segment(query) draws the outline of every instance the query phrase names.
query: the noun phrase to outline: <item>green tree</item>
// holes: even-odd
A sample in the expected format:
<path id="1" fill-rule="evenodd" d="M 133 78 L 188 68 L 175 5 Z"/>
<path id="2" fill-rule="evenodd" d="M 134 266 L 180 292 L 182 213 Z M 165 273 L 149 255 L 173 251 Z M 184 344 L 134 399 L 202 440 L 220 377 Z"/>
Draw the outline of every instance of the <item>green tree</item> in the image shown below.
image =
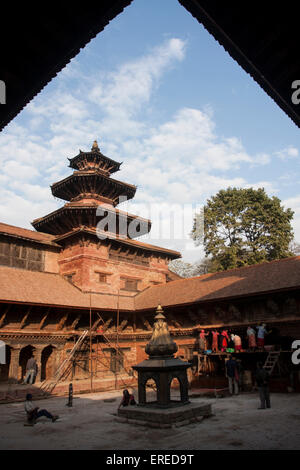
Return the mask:
<path id="1" fill-rule="evenodd" d="M 262 187 L 256 190 L 252 188 L 246 189 L 230 188 L 220 191 L 210 199 L 204 207 L 204 236 L 199 235 L 197 228 L 198 219 L 196 215 L 191 236 L 198 245 L 203 238 L 204 247 L 206 255 L 211 257 L 212 266 L 211 271 L 221 271 L 233 268 L 240 267 L 292 256 L 289 245 L 293 238 L 291 223 L 294 212 L 281 206 L 281 201 L 276 197 L 270 198 Z"/>

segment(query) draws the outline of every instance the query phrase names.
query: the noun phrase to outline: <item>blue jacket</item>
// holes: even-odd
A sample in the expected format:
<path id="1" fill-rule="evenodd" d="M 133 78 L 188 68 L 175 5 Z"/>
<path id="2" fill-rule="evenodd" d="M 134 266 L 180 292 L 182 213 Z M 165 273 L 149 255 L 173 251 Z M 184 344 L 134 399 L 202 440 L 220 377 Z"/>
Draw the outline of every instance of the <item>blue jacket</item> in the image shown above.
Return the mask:
<path id="1" fill-rule="evenodd" d="M 235 371 L 237 367 L 237 364 L 235 360 L 234 359 L 230 359 L 226 362 L 227 376 L 232 378 L 235 377 Z"/>

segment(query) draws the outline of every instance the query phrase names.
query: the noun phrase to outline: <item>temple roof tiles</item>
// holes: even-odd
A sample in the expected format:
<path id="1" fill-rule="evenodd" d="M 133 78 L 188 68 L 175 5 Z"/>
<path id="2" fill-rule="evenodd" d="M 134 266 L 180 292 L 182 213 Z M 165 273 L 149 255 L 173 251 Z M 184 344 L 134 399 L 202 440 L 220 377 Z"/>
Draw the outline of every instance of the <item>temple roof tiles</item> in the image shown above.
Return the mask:
<path id="1" fill-rule="evenodd" d="M 197 277 L 172 281 L 166 284 L 150 287 L 132 297 L 120 296 L 119 301 L 119 309 L 125 311 L 134 311 L 153 310 L 160 303 L 163 307 L 182 306 L 190 304 L 253 296 L 276 292 L 282 292 L 300 289 L 300 256 L 298 256 L 223 272 L 208 274 Z M 5 302 L 59 306 L 85 309 L 89 308 L 89 293 L 81 291 L 58 274 L 45 273 L 0 266 L 0 302 Z M 91 293 L 92 308 L 116 310 L 118 305 L 118 296 Z"/>
<path id="2" fill-rule="evenodd" d="M 43 244 L 56 246 L 54 240 L 54 236 L 48 233 L 38 232 L 28 229 L 18 227 L 4 223 L 0 223 L 0 234 L 23 239 L 30 241 L 37 242 Z"/>
<path id="3" fill-rule="evenodd" d="M 138 294 L 135 298 L 135 310 L 151 309 L 155 308 L 159 302 L 163 307 L 170 306 L 181 305 L 233 298 L 249 296 L 300 288 L 300 256 L 297 256 L 231 270 L 220 272 L 207 274 L 196 277 L 177 280 L 164 284 L 158 286 L 154 286 Z"/>

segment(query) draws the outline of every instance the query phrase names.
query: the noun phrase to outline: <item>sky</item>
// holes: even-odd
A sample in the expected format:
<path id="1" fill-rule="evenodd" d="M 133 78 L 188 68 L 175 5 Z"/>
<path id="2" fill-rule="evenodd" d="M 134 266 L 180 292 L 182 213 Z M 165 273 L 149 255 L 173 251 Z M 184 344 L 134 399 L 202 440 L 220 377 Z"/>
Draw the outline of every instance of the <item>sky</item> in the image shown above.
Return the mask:
<path id="1" fill-rule="evenodd" d="M 30 222 L 62 206 L 64 201 L 56 199 L 51 194 L 50 185 L 71 174 L 67 159 L 76 156 L 79 150 L 89 151 L 95 138 L 103 154 L 122 163 L 121 170 L 112 177 L 138 186 L 134 201 L 120 204 L 120 208 L 152 219 L 151 235 L 141 238 L 146 242 L 181 251 L 184 261 L 195 262 L 203 256 L 202 246 L 195 247 L 189 236 L 193 222 L 193 215 L 211 196 L 228 187 L 264 187 L 268 195 L 280 198 L 284 207 L 295 211 L 293 225 L 296 241 L 300 242 L 300 152 L 299 129 L 260 87 L 229 55 L 202 26 L 175 0 L 135 0 L 76 56 L 31 102 L 0 134 L 0 158 L 2 170 L 0 176 L 0 222 L 33 229 Z"/>

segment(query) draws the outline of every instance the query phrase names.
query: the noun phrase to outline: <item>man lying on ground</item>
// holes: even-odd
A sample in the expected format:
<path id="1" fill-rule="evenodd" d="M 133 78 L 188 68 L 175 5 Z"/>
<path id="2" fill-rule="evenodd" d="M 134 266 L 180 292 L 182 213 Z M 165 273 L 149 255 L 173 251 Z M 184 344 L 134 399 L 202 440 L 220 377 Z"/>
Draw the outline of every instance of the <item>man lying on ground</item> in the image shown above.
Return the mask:
<path id="1" fill-rule="evenodd" d="M 25 411 L 27 415 L 27 418 L 28 424 L 34 425 L 35 424 L 37 419 L 42 416 L 45 416 L 50 419 L 54 422 L 59 418 L 59 416 L 55 416 L 50 413 L 45 409 L 43 409 L 39 411 L 39 407 L 38 407 L 33 403 L 31 394 L 27 394 L 26 396 L 25 407 Z"/>

